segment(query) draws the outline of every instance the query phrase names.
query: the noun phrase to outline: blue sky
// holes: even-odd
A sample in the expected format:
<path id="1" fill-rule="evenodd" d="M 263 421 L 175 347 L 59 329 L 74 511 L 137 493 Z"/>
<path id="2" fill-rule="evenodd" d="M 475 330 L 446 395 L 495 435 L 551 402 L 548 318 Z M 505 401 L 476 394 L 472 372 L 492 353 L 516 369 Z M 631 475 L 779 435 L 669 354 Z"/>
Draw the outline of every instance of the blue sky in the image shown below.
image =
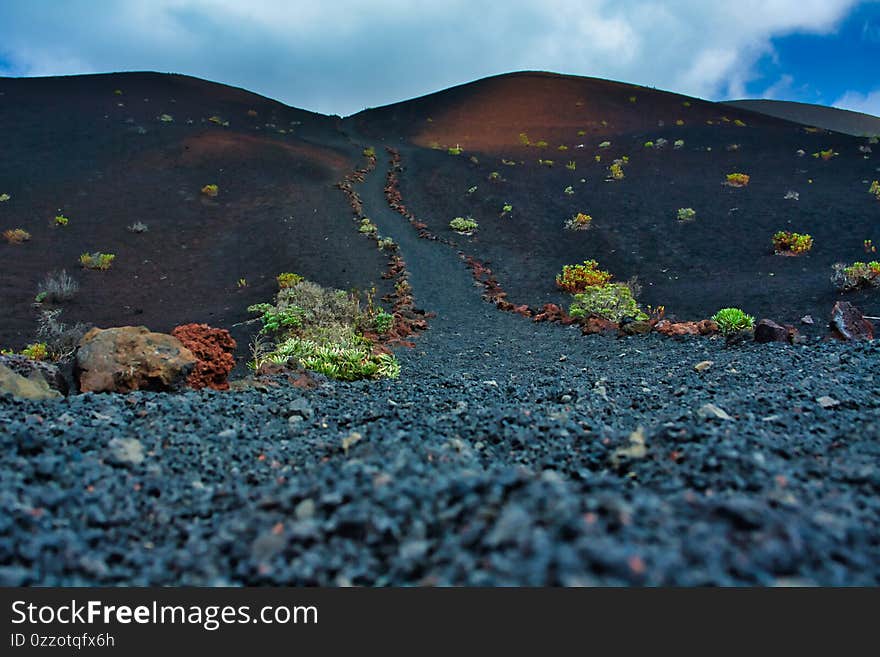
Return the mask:
<path id="1" fill-rule="evenodd" d="M 154 70 L 184 73 L 240 86 L 305 109 L 346 115 L 367 107 L 394 102 L 492 74 L 528 69 L 610 78 L 713 99 L 764 97 L 830 104 L 880 115 L 880 0 L 661 0 L 433 0 L 335 0 L 331 3 L 307 0 L 1 0 L 0 5 L 0 75 L 51 75 L 133 70 Z"/>

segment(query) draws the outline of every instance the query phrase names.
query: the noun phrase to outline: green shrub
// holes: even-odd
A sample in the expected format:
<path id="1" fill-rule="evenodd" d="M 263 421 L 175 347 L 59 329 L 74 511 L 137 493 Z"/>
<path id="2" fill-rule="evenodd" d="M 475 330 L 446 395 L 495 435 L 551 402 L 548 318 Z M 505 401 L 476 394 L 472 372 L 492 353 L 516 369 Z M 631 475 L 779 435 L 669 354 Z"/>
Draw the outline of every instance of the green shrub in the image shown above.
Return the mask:
<path id="1" fill-rule="evenodd" d="M 592 218 L 590 215 L 583 213 L 578 213 L 567 220 L 564 225 L 565 229 L 577 231 L 587 230 L 591 226 Z"/>
<path id="2" fill-rule="evenodd" d="M 575 192 L 572 186 L 568 186 L 562 191 L 567 195 L 573 195 Z"/>
<path id="3" fill-rule="evenodd" d="M 572 294 L 583 292 L 588 287 L 603 286 L 609 283 L 612 277 L 609 272 L 598 269 L 598 263 L 594 260 L 586 260 L 581 264 L 564 266 L 561 273 L 556 276 L 556 285 L 561 289 Z"/>
<path id="4" fill-rule="evenodd" d="M 277 346 L 273 360 L 293 359 L 306 369 L 317 372 L 338 380 L 351 381 L 367 378 L 397 378 L 400 373 L 400 366 L 392 354 L 373 354 L 368 344 L 347 345 L 337 344 L 320 344 L 312 340 L 292 337 Z"/>
<path id="5" fill-rule="evenodd" d="M 461 233 L 469 233 L 478 228 L 478 223 L 470 218 L 456 217 L 449 223 L 449 227 L 455 231 Z"/>
<path id="6" fill-rule="evenodd" d="M 265 335 L 277 334 L 289 331 L 303 326 L 303 319 L 304 313 L 303 309 L 295 306 L 289 306 L 279 310 L 267 303 L 262 303 L 253 305 L 248 307 L 248 312 L 259 313 L 263 313 L 260 318 L 263 325 L 261 333 Z"/>
<path id="7" fill-rule="evenodd" d="M 5 202 L 10 200 L 11 196 L 7 193 L 3 193 L 1 194 L 0 195 L 0 202 Z"/>
<path id="8" fill-rule="evenodd" d="M 569 162 L 565 165 L 567 170 L 576 170 L 576 162 L 574 161 L 567 161 Z"/>
<path id="9" fill-rule="evenodd" d="M 394 321 L 394 316 L 381 309 L 373 318 L 373 325 L 376 331 L 380 335 L 384 335 L 392 328 Z"/>
<path id="10" fill-rule="evenodd" d="M 683 222 L 692 220 L 696 217 L 696 212 L 691 208 L 679 208 L 677 212 L 677 219 Z"/>
<path id="11" fill-rule="evenodd" d="M 56 226 L 67 226 L 69 222 L 68 218 L 62 214 L 54 216 L 53 224 Z"/>
<path id="12" fill-rule="evenodd" d="M 109 269 L 115 259 L 115 254 L 111 254 L 99 252 L 81 254 L 79 260 L 81 265 L 85 268 L 95 270 L 104 271 Z"/>
<path id="13" fill-rule="evenodd" d="M 364 157 L 371 158 L 375 157 L 375 148 L 371 146 L 363 149 L 362 153 Z"/>
<path id="14" fill-rule="evenodd" d="M 457 156 L 462 154 L 463 150 L 460 146 L 454 146 L 456 147 L 451 147 L 447 149 L 448 154 L 451 155 L 455 155 Z"/>
<path id="15" fill-rule="evenodd" d="M 874 180 L 869 187 L 868 192 L 873 195 L 880 201 L 880 181 Z"/>
<path id="16" fill-rule="evenodd" d="M 21 351 L 21 355 L 29 359 L 39 361 L 46 360 L 49 355 L 48 348 L 46 343 L 41 342 L 30 344 Z"/>
<path id="17" fill-rule="evenodd" d="M 377 245 L 379 250 L 395 250 L 397 247 L 397 245 L 391 237 L 387 237 L 377 239 Z"/>
<path id="18" fill-rule="evenodd" d="M 727 335 L 738 331 L 752 329 L 754 324 L 754 317 L 748 315 L 738 308 L 724 308 L 715 313 L 711 319 L 717 323 L 722 334 Z"/>
<path id="19" fill-rule="evenodd" d="M 76 294 L 79 288 L 79 284 L 64 270 L 48 274 L 38 286 L 38 293 L 35 299 L 38 303 L 48 302 L 49 303 L 59 303 L 71 300 Z"/>
<path id="20" fill-rule="evenodd" d="M 371 222 L 370 219 L 365 217 L 361 219 L 359 228 L 359 232 L 363 234 L 373 235 L 377 233 L 378 229 L 376 225 Z"/>
<path id="21" fill-rule="evenodd" d="M 625 318 L 632 318 L 636 320 L 647 320 L 648 316 L 643 311 L 639 309 L 630 286 L 624 283 L 608 283 L 610 284 L 589 286 L 579 293 L 574 295 L 574 300 L 570 307 L 569 314 L 576 318 L 584 318 L 592 315 L 615 322 L 619 322 Z"/>

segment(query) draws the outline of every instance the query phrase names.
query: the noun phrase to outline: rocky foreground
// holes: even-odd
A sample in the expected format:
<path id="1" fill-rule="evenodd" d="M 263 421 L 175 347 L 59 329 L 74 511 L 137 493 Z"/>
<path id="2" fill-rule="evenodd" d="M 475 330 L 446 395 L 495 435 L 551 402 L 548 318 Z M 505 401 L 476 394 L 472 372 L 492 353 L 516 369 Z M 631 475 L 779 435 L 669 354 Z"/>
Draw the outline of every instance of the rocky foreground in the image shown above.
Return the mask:
<path id="1" fill-rule="evenodd" d="M 475 340 L 451 330 L 427 332 L 412 350 L 398 352 L 404 370 L 399 381 L 324 383 L 312 390 L 281 385 L 227 392 L 88 394 L 38 402 L 0 396 L 0 583 L 7 585 L 239 585 L 270 584 L 369 585 L 546 585 L 640 584 L 880 585 L 880 381 L 875 379 L 880 347 L 873 342 L 725 346 L 723 340 L 698 337 L 583 338 L 575 327 L 542 326 L 506 314 Z"/>

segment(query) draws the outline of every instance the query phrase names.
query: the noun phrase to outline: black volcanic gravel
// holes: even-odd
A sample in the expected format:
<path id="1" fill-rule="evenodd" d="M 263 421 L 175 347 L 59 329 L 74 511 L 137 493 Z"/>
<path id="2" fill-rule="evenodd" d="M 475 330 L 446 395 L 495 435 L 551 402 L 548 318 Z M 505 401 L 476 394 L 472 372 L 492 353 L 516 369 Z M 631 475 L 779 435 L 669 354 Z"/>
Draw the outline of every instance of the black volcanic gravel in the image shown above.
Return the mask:
<path id="1" fill-rule="evenodd" d="M 271 392 L 85 395 L 52 402 L 0 401 L 0 504 L 0 583 L 9 584 L 357 584 L 761 584 L 880 584 L 879 387 L 873 377 L 880 353 L 877 344 L 725 347 L 719 340 L 581 338 L 575 331 L 494 313 L 499 321 L 478 340 L 429 331 L 413 351 L 400 353 L 405 374 L 396 382 L 330 383 L 308 392 L 282 387 Z M 699 409 L 710 401 L 731 415 L 731 421 L 700 417 Z M 645 453 L 627 449 L 638 426 L 643 427 Z M 715 363 L 708 371 L 696 373 L 692 365 L 707 358 Z M 839 403 L 825 409 L 817 399 L 825 395 Z"/>
<path id="2" fill-rule="evenodd" d="M 574 326 L 538 325 L 483 303 L 457 253 L 419 238 L 403 218 L 380 205 L 381 178 L 374 174 L 363 187 L 365 206 L 383 235 L 395 237 L 410 268 L 417 302 L 439 315 L 411 349 L 398 352 L 404 371 L 399 381 L 328 383 L 310 392 L 282 386 L 265 392 L 89 395 L 38 403 L 0 397 L 0 585 L 448 584 L 497 585 L 680 585 L 880 585 L 880 385 L 874 378 L 880 352 L 877 343 L 725 346 L 722 340 L 582 337 Z M 710 369 L 697 373 L 695 363 L 712 360 Z M 706 411 L 712 403 L 730 418 Z"/>

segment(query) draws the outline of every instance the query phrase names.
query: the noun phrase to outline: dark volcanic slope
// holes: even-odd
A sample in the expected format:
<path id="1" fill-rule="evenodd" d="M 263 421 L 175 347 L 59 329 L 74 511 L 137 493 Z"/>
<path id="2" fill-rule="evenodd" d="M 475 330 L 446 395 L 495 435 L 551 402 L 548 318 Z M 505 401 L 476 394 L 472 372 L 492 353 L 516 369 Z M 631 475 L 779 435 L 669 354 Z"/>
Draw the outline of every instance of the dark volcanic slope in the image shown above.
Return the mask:
<path id="1" fill-rule="evenodd" d="M 402 191 L 408 207 L 437 234 L 456 240 L 467 253 L 489 262 L 513 302 L 534 304 L 566 300 L 554 287 L 554 276 L 565 265 L 593 258 L 622 281 L 637 275 L 644 289 L 641 300 L 684 318 L 702 318 L 729 304 L 780 320 L 795 321 L 806 313 L 824 315 L 838 296 L 828 280 L 833 262 L 865 259 L 863 240 L 879 241 L 880 204 L 866 191 L 880 168 L 876 154 L 860 152 L 864 139 L 812 130 L 786 121 L 663 92 L 603 81 L 539 74 L 518 74 L 488 79 L 415 100 L 358 114 L 350 120 L 367 135 L 383 135 L 403 153 Z M 812 252 L 800 258 L 773 256 L 771 237 L 778 229 L 810 234 L 815 238 Z M 456 236 L 447 226 L 452 217 L 470 215 L 481 224 L 470 238 Z M 579 211 L 594 217 L 590 231 L 565 231 L 564 222 Z M 623 155 L 629 158 L 624 180 L 609 181 L 608 166 Z M 727 173 L 749 173 L 752 182 L 742 190 L 723 186 Z M 697 220 L 681 224 L 676 218 L 678 208 L 694 208 Z M 811 155 L 827 148 L 839 154 L 827 162 Z M 665 149 L 645 148 L 646 141 L 668 140 Z M 873 297 L 854 296 L 855 300 L 874 310 Z M 446 146 L 463 146 L 463 155 L 447 155 Z M 788 190 L 799 193 L 799 200 L 785 200 Z M 527 134 L 531 147 L 521 144 L 520 133 Z M 513 211 L 501 217 L 504 204 L 513 205 Z"/>
<path id="2" fill-rule="evenodd" d="M 748 110 L 783 119 L 855 136 L 865 136 L 880 135 L 880 117 L 844 109 L 798 102 L 758 99 L 744 99 L 724 102 L 727 105 Z"/>
<path id="3" fill-rule="evenodd" d="M 245 91 L 182 76 L 136 73 L 47 79 L 0 79 L 0 122 L 4 136 L 0 175 L 0 192 L 12 197 L 0 206 L 0 231 L 19 226 L 33 234 L 30 242 L 14 246 L 0 241 L 0 346 L 20 348 L 34 337 L 36 311 L 30 307 L 39 283 L 49 271 L 67 269 L 81 284 L 77 297 L 65 306 L 64 321 L 85 320 L 100 326 L 141 324 L 164 332 L 181 323 L 197 321 L 227 328 L 247 317 L 246 306 L 269 299 L 276 289 L 274 278 L 281 271 L 293 271 L 333 287 L 365 289 L 380 283 L 385 262 L 373 243 L 357 234 L 344 196 L 332 188 L 361 158 L 337 132 L 336 120 L 289 107 Z M 109 272 L 80 271 L 78 255 L 95 250 L 117 255 Z M 220 194 L 212 200 L 199 193 L 205 184 L 218 184 Z M 148 225 L 149 232 L 134 235 L 125 228 L 138 220 Z M 70 221 L 66 227 L 52 227 L 52 218 L 61 211 Z M 163 113 L 173 117 L 172 123 L 160 120 Z"/>

